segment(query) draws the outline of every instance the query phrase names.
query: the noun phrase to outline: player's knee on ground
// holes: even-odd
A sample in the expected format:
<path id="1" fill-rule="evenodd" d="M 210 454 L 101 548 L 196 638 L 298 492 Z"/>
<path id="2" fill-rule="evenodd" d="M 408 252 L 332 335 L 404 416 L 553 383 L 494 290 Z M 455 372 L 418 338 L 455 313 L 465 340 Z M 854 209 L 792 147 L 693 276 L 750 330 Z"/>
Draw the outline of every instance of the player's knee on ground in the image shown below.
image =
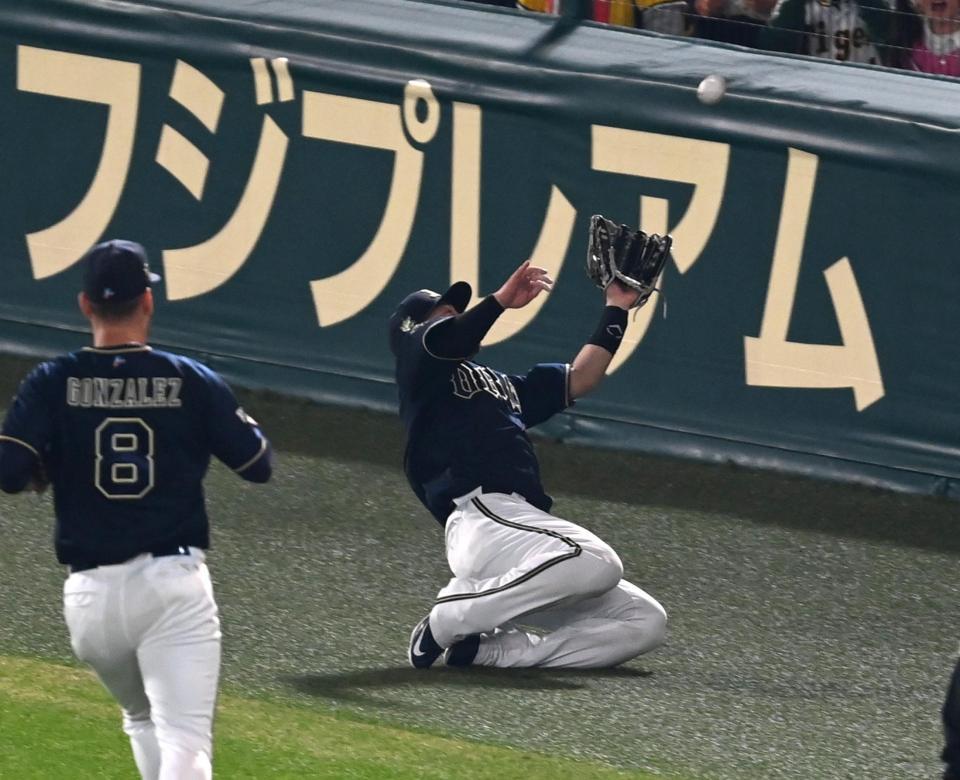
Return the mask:
<path id="1" fill-rule="evenodd" d="M 602 651 L 597 654 L 595 661 L 597 667 L 610 667 L 619 665 L 657 648 L 665 641 L 667 619 L 665 611 L 656 601 L 642 598 L 635 598 L 624 608 L 611 625 Z"/>
<path id="2" fill-rule="evenodd" d="M 588 598 L 600 595 L 609 591 L 619 583 L 623 575 L 623 567 L 621 561 L 615 555 L 611 557 L 601 557 L 591 554 L 583 554 L 576 559 L 578 563 L 578 572 L 576 580 L 572 584 L 583 597 Z"/>
<path id="3" fill-rule="evenodd" d="M 656 601 L 637 598 L 632 601 L 630 610 L 623 618 L 631 627 L 635 636 L 636 655 L 648 652 L 663 644 L 666 637 L 667 615 L 663 607 Z"/>

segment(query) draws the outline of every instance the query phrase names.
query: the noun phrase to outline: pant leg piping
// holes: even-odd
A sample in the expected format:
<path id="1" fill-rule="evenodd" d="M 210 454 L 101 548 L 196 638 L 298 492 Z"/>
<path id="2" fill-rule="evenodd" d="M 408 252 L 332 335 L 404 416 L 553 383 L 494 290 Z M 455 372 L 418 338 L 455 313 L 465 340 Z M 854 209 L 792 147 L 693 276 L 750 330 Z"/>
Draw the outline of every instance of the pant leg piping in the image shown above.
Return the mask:
<path id="1" fill-rule="evenodd" d="M 435 603 L 439 604 L 462 600 L 473 599 L 502 592 L 518 585 L 522 584 L 551 567 L 562 562 L 579 556 L 582 552 L 582 547 L 574 541 L 556 532 L 526 525 L 507 520 L 497 515 L 482 503 L 479 498 L 475 497 L 470 500 L 480 512 L 498 524 L 517 529 L 545 535 L 561 540 L 572 548 L 569 552 L 558 556 L 529 571 L 512 581 L 501 586 L 476 593 L 458 594 L 438 598 Z"/>

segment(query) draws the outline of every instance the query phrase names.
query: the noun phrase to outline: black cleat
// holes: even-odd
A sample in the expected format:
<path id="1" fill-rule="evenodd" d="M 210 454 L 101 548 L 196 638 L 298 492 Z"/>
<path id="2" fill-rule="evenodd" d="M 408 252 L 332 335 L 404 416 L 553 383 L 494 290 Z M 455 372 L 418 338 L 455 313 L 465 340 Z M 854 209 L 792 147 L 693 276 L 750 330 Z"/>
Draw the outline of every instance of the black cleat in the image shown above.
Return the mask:
<path id="1" fill-rule="evenodd" d="M 430 627 L 429 614 L 414 627 L 411 634 L 408 652 L 408 659 L 412 667 L 419 669 L 428 669 L 443 652 L 443 648 L 441 648 L 434 638 Z"/>
<path id="2" fill-rule="evenodd" d="M 450 647 L 444 651 L 443 656 L 444 663 L 448 666 L 459 667 L 466 667 L 472 665 L 477 653 L 480 642 L 480 634 L 473 634 L 455 643 Z"/>

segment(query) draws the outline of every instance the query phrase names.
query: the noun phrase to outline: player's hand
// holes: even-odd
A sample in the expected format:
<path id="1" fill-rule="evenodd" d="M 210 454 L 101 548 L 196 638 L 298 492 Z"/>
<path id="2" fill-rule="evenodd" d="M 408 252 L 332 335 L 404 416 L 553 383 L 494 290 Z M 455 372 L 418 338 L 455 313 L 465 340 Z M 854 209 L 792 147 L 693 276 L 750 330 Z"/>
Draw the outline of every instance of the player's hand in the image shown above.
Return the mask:
<path id="1" fill-rule="evenodd" d="M 552 289 L 553 282 L 546 269 L 531 265 L 529 259 L 519 266 L 494 295 L 497 301 L 505 308 L 521 308 L 529 303 L 541 293 Z"/>
<path id="2" fill-rule="evenodd" d="M 607 306 L 616 306 L 628 310 L 634 306 L 640 294 L 639 292 L 623 285 L 617 280 L 613 280 L 607 287 L 604 292 Z"/>

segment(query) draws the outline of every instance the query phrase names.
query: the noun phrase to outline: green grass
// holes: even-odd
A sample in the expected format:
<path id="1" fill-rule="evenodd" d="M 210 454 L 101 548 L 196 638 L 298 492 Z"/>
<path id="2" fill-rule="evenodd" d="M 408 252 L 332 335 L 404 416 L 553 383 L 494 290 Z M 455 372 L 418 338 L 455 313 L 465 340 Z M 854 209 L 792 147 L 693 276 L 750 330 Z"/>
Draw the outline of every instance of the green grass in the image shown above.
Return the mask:
<path id="1" fill-rule="evenodd" d="M 583 778 L 648 780 L 652 775 L 617 770 L 597 763 L 566 759 L 432 734 L 419 729 L 405 729 L 361 720 L 351 716 L 268 699 L 225 694 L 219 698 L 216 728 L 215 774 L 224 778 L 385 778 L 427 780 L 501 778 L 558 780 Z M 119 709 L 88 671 L 38 660 L 0 656 L 0 749 L 2 777 L 31 778 L 130 778 L 135 771 L 128 744 L 119 726 Z"/>

